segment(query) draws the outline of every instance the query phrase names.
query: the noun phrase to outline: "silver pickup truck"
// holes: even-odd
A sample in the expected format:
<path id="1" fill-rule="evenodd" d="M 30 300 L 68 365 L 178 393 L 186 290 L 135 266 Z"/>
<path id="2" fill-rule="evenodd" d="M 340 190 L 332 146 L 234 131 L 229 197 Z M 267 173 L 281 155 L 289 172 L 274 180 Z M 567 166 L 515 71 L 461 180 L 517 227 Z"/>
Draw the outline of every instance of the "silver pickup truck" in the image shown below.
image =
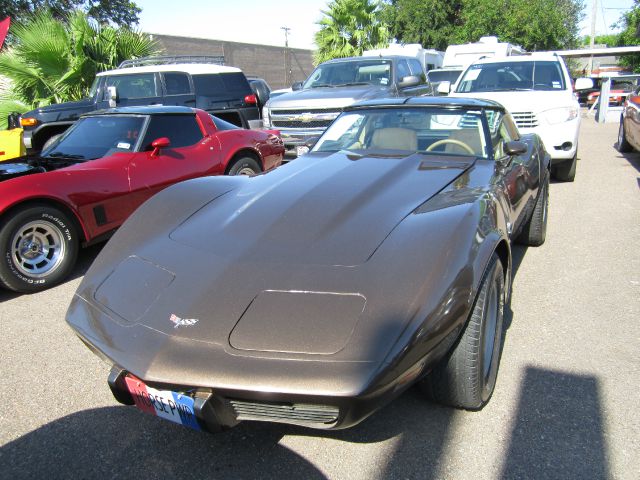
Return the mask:
<path id="1" fill-rule="evenodd" d="M 320 64 L 302 84 L 294 85 L 294 91 L 271 99 L 263 109 L 263 123 L 265 128 L 273 128 L 280 131 L 285 145 L 287 159 L 295 158 L 298 154 L 298 147 L 302 147 L 317 138 L 346 107 L 359 101 L 380 98 L 426 95 L 433 94 L 419 60 L 414 57 L 393 56 L 381 57 L 353 57 L 336 59 Z"/>

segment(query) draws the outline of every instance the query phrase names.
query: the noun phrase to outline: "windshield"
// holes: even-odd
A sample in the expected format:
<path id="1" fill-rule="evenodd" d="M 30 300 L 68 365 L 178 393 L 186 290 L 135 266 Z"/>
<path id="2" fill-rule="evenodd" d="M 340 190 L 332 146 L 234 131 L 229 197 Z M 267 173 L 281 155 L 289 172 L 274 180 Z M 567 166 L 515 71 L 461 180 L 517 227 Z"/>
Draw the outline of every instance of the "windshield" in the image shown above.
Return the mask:
<path id="1" fill-rule="evenodd" d="M 89 93 L 89 98 L 94 98 L 96 94 L 97 91 L 99 78 L 97 77 L 96 77 L 93 82 L 90 88 Z"/>
<path id="2" fill-rule="evenodd" d="M 456 82 L 462 71 L 460 70 L 437 70 L 435 71 L 429 71 L 427 75 L 428 81 L 433 83 L 445 81 L 448 81 L 452 84 Z"/>
<path id="3" fill-rule="evenodd" d="M 315 69 L 303 85 L 303 88 L 331 87 L 363 84 L 388 85 L 391 83 L 391 60 L 370 60 L 348 61 L 334 63 L 322 64 Z"/>
<path id="4" fill-rule="evenodd" d="M 557 90 L 564 90 L 566 87 L 559 62 L 549 61 L 524 61 L 520 62 L 500 62 L 471 65 L 458 85 L 456 92 L 488 92 L 511 91 L 542 90 L 552 91 Z"/>
<path id="5" fill-rule="evenodd" d="M 337 118 L 319 139 L 312 151 L 323 152 L 367 150 L 394 150 L 412 154 L 417 152 L 476 156 L 487 158 L 486 138 L 480 112 L 468 110 L 420 107 L 416 108 L 400 107 L 396 108 L 367 109 L 345 112 Z"/>
<path id="6" fill-rule="evenodd" d="M 58 141 L 42 152 L 42 157 L 61 158 L 71 158 L 81 160 L 90 160 L 107 156 L 117 152 L 135 151 L 137 142 L 146 117 L 142 116 L 126 116 L 106 115 L 104 116 L 86 117 L 79 120 Z"/>

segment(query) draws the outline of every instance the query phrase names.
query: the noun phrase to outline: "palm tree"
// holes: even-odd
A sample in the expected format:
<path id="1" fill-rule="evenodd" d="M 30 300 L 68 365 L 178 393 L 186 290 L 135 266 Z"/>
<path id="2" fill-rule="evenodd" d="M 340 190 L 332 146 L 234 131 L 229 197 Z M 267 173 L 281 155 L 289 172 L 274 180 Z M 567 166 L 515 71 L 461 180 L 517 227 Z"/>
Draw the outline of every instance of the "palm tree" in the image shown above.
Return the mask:
<path id="1" fill-rule="evenodd" d="M 317 47 L 314 57 L 317 64 L 334 58 L 361 55 L 364 50 L 386 46 L 390 38 L 389 30 L 381 19 L 381 4 L 379 0 L 334 0 L 328 4 L 328 11 L 322 11 L 324 17 L 319 22 L 320 30 L 316 33 L 315 40 Z"/>
<path id="2" fill-rule="evenodd" d="M 23 112 L 49 104 L 82 99 L 87 95 L 97 72 L 115 68 L 123 60 L 151 55 L 160 52 L 157 44 L 146 34 L 124 27 L 120 28 L 94 23 L 82 11 L 73 11 L 62 21 L 57 20 L 48 12 L 36 14 L 30 21 L 12 27 L 12 45 L 0 54 L 0 72 L 10 80 L 10 87 L 0 94 L 0 128 L 6 127 L 7 114 L 14 111 Z"/>

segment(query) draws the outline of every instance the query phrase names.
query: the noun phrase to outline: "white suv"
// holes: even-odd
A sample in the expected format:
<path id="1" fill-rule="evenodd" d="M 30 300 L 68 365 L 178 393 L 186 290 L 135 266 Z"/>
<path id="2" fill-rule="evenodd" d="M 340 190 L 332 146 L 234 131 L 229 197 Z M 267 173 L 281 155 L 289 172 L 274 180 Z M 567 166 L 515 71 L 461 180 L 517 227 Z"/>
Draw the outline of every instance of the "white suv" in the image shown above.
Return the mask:
<path id="1" fill-rule="evenodd" d="M 472 97 L 488 99 L 499 102 L 510 111 L 522 134 L 534 132 L 541 137 L 546 149 L 552 158 L 552 173 L 558 180 L 573 181 L 575 176 L 580 120 L 580 111 L 578 102 L 574 95 L 570 75 L 562 58 L 554 54 L 546 53 L 533 53 L 520 56 L 498 57 L 480 60 L 470 65 L 458 81 L 449 95 L 455 97 Z"/>

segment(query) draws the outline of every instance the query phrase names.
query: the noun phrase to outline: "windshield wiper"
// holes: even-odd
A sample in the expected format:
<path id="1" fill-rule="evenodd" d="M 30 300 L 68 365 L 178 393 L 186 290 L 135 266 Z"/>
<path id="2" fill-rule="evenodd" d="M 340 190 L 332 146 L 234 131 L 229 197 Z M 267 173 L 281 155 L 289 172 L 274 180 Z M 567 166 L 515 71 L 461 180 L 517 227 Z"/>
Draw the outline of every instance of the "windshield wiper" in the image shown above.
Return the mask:
<path id="1" fill-rule="evenodd" d="M 57 151 L 59 152 L 53 152 L 47 155 L 45 158 L 57 158 L 76 159 L 82 159 L 86 158 L 82 155 L 72 154 L 68 154 L 61 152 Z"/>
<path id="2" fill-rule="evenodd" d="M 353 86 L 362 85 L 369 85 L 369 82 L 347 82 L 349 83 L 336 84 L 335 87 Z"/>

